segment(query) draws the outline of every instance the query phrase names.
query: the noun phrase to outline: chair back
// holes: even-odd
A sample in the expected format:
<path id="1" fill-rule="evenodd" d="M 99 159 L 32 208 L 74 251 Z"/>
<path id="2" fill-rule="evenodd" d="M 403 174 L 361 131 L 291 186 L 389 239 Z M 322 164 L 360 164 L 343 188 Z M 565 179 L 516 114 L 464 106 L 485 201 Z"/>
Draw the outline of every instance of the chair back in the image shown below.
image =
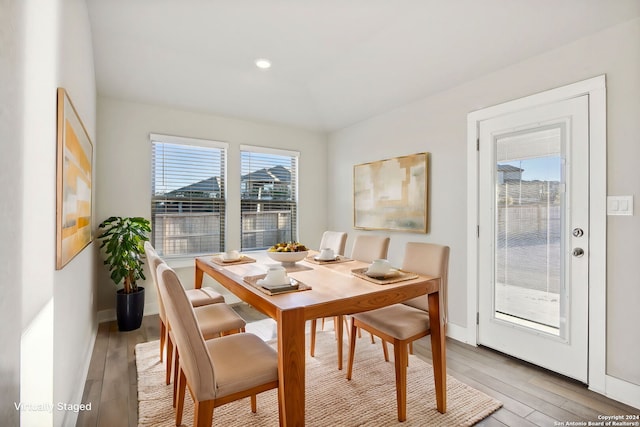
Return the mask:
<path id="1" fill-rule="evenodd" d="M 347 232 L 325 231 L 322 236 L 320 245 L 319 249 L 321 250 L 327 248 L 332 249 L 336 255 L 344 255 L 345 248 L 347 237 Z"/>
<path id="2" fill-rule="evenodd" d="M 389 237 L 370 235 L 358 235 L 355 239 L 351 254 L 351 258 L 359 261 L 371 263 L 376 259 L 386 259 L 387 257 L 388 250 L 390 239 Z"/>
<path id="3" fill-rule="evenodd" d="M 195 400 L 200 401 L 211 400 L 215 398 L 215 382 L 214 367 L 209 355 L 205 342 L 197 321 L 193 307 L 187 296 L 186 292 L 174 270 L 164 263 L 158 267 L 157 275 L 159 288 L 164 300 L 169 322 L 180 357 L 180 366 L 185 375 Z"/>
<path id="4" fill-rule="evenodd" d="M 441 278 L 441 288 L 439 293 L 440 299 L 440 317 L 442 322 L 446 325 L 447 317 L 447 299 L 448 277 L 448 268 L 450 247 L 437 244 L 416 242 L 410 242 L 406 244 L 404 259 L 402 266 L 403 270 L 425 275 Z M 404 304 L 409 305 L 428 312 L 428 298 L 424 295 L 404 302 Z"/>
<path id="5" fill-rule="evenodd" d="M 157 267 L 164 262 L 158 255 L 151 243 L 145 240 L 144 246 L 145 254 L 148 261 L 149 268 L 151 277 L 158 295 L 159 312 L 159 316 L 164 324 L 166 321 L 166 313 L 162 297 L 158 286 L 157 273 Z"/>

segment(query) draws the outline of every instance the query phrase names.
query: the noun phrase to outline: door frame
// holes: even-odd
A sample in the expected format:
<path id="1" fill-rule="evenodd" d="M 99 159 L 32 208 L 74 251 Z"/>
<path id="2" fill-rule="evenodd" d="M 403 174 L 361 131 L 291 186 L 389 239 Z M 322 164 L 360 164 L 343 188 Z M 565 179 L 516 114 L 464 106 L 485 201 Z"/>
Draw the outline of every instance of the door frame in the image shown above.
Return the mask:
<path id="1" fill-rule="evenodd" d="M 479 125 L 481 121 L 522 110 L 584 95 L 589 95 L 589 165 L 590 169 L 589 202 L 590 251 L 589 268 L 588 384 L 590 389 L 602 393 L 606 393 L 606 191 L 607 185 L 606 150 L 606 79 L 604 74 L 596 77 L 472 112 L 467 116 L 467 316 L 467 343 L 477 345 L 478 292 L 479 280 L 478 272 L 479 239 L 479 190 L 478 186 L 479 176 Z"/>

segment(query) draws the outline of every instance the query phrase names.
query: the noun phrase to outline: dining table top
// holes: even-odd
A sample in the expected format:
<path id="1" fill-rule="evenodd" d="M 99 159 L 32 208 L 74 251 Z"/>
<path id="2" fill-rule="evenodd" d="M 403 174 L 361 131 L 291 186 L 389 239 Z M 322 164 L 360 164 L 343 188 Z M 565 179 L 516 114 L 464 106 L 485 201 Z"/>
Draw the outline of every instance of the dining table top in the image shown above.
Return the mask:
<path id="1" fill-rule="evenodd" d="M 353 270 L 357 270 L 370 265 L 361 261 L 346 259 L 342 262 L 324 263 L 318 264 L 303 260 L 291 265 L 284 265 L 288 276 L 312 289 L 272 295 L 268 295 L 247 282 L 245 278 L 265 274 L 270 266 L 282 265 L 268 257 L 266 251 L 243 252 L 244 257 L 255 260 L 255 262 L 232 263 L 222 264 L 214 262 L 215 255 L 198 257 L 196 263 L 206 270 L 214 270 L 235 282 L 233 292 L 250 293 L 255 295 L 251 299 L 265 300 L 277 310 L 287 310 L 304 308 L 306 320 L 317 318 L 320 311 L 323 316 L 345 315 L 377 308 L 362 300 L 365 295 L 368 299 L 377 300 L 373 304 L 378 307 L 384 298 L 387 306 L 393 298 L 395 303 L 403 301 L 412 297 L 425 294 L 425 282 L 429 282 L 426 290 L 427 294 L 438 290 L 440 281 L 429 276 L 419 275 L 415 278 L 392 283 L 380 284 L 365 280 L 353 274 Z M 310 257 L 318 253 L 314 251 L 310 251 Z"/>

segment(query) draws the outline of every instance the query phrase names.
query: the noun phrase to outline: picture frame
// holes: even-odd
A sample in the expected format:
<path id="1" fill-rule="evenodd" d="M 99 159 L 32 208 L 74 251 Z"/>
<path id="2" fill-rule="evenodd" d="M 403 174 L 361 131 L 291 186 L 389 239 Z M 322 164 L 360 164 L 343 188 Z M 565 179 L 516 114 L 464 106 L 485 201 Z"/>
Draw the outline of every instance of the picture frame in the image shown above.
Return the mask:
<path id="1" fill-rule="evenodd" d="M 65 88 L 57 88 L 57 155 L 56 178 L 56 269 L 60 270 L 89 244 L 93 240 L 92 205 L 93 144 Z"/>
<path id="2" fill-rule="evenodd" d="M 354 189 L 354 228 L 366 230 L 390 230 L 420 233 L 428 233 L 428 190 L 429 184 L 428 175 L 429 152 L 423 152 L 410 155 L 355 165 L 353 181 Z"/>

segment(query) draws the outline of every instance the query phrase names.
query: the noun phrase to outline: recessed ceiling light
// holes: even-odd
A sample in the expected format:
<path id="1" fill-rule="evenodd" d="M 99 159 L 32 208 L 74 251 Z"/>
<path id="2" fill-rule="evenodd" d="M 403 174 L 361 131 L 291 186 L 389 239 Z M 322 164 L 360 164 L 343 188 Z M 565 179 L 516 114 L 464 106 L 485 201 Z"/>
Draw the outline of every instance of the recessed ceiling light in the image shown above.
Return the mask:
<path id="1" fill-rule="evenodd" d="M 267 60 L 269 59 L 260 58 L 255 61 L 255 64 L 258 68 L 263 69 L 267 69 L 271 67 L 271 61 Z"/>

